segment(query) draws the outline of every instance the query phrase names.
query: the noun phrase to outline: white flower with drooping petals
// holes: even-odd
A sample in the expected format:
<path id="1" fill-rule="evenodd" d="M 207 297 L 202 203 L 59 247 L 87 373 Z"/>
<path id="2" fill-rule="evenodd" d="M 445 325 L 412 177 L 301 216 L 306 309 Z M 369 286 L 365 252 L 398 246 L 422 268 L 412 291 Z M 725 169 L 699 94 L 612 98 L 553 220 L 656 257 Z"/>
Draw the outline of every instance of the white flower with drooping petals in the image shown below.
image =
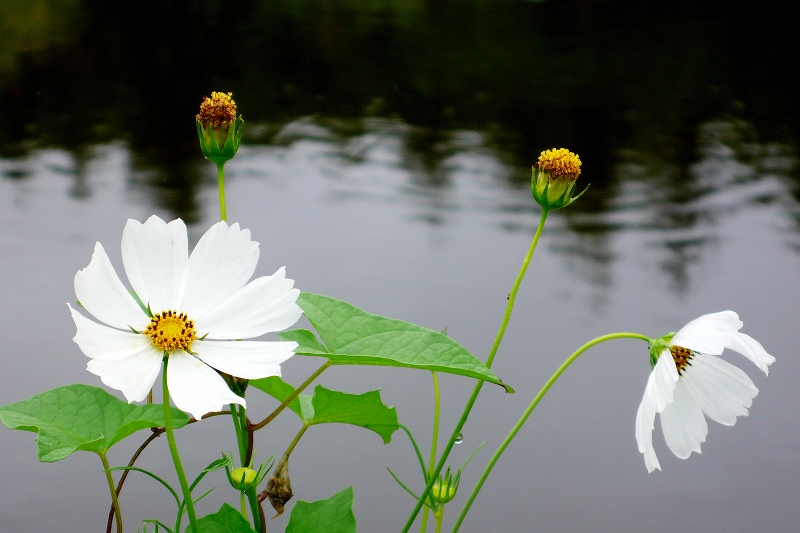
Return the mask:
<path id="1" fill-rule="evenodd" d="M 638 409 L 636 421 L 636 437 L 639 451 L 643 453 L 648 472 L 661 468 L 653 447 L 652 438 L 655 416 L 659 412 L 664 438 L 669 448 L 678 458 L 687 459 L 693 451 L 701 454 L 701 443 L 705 441 L 708 430 L 705 416 L 723 425 L 733 426 L 738 416 L 746 416 L 758 389 L 742 370 L 717 357 L 727 348 L 741 353 L 768 375 L 768 368 L 775 360 L 758 341 L 738 331 L 744 325 L 734 311 L 723 311 L 702 316 L 688 323 L 676 333 L 656 340 L 651 349 L 657 361 L 649 377 L 643 399 Z"/>
<path id="2" fill-rule="evenodd" d="M 121 247 L 124 267 L 131 286 L 141 305 L 121 282 L 101 244 L 96 243 L 91 263 L 75 275 L 75 292 L 81 306 L 102 324 L 90 320 L 69 306 L 77 331 L 74 340 L 89 360 L 87 369 L 100 377 L 107 386 L 121 391 L 129 402 L 144 400 L 159 374 L 164 354 L 168 353 L 167 380 L 171 397 L 176 406 L 198 418 L 231 403 L 245 405 L 245 400 L 231 391 L 217 371 L 242 379 L 254 379 L 280 375 L 280 364 L 292 356 L 297 346 L 295 342 L 269 341 L 241 341 L 288 328 L 298 320 L 302 311 L 296 303 L 299 292 L 281 267 L 275 274 L 250 281 L 259 257 L 258 243 L 251 240 L 249 231 L 223 222 L 216 223 L 201 238 L 189 256 L 186 226 L 180 218 L 167 223 L 154 215 L 144 223 L 129 219 L 124 229 Z"/>

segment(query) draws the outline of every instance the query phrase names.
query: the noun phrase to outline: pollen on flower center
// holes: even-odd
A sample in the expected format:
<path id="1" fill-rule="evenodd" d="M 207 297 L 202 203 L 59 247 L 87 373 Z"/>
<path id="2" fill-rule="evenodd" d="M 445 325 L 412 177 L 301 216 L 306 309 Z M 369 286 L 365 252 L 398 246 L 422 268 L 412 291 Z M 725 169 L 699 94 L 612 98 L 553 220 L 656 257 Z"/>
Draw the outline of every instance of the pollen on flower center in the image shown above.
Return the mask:
<path id="1" fill-rule="evenodd" d="M 541 171 L 549 174 L 552 180 L 561 177 L 570 180 L 576 180 L 580 173 L 581 161 L 577 155 L 564 148 L 559 148 L 542 151 L 538 160 L 538 164 Z"/>
<path id="2" fill-rule="evenodd" d="M 150 323 L 146 329 L 144 334 L 150 337 L 152 344 L 164 352 L 171 352 L 177 350 L 183 350 L 188 351 L 189 347 L 196 336 L 196 332 L 194 322 L 188 318 L 186 314 L 168 310 L 153 316 Z"/>
<path id="3" fill-rule="evenodd" d="M 232 122 L 236 120 L 236 105 L 232 98 L 232 93 L 213 92 L 211 97 L 205 97 L 200 107 L 200 112 L 195 118 L 206 127 L 210 122 L 214 129 L 217 129 L 223 124 Z"/>
<path id="4" fill-rule="evenodd" d="M 687 366 L 691 366 L 691 359 L 695 356 L 695 352 L 689 349 L 679 346 L 670 346 L 670 352 L 673 358 L 679 375 L 682 375 Z"/>

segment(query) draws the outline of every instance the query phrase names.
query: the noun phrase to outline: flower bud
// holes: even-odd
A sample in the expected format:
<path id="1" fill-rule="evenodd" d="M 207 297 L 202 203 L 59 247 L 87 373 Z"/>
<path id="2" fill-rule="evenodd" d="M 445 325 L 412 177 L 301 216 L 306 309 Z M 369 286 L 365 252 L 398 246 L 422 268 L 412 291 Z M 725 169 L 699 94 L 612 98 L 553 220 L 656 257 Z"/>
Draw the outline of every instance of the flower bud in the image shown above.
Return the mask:
<path id="1" fill-rule="evenodd" d="M 439 477 L 432 486 L 430 495 L 432 500 L 436 503 L 441 504 L 445 504 L 451 501 L 456 495 L 460 480 L 461 469 L 459 469 L 455 475 L 451 474 L 450 468 L 448 467 L 444 475 Z"/>
<path id="2" fill-rule="evenodd" d="M 234 157 L 240 144 L 244 121 L 241 116 L 237 116 L 236 105 L 232 98 L 232 93 L 212 92 L 212 97 L 205 97 L 200 106 L 200 112 L 196 117 L 196 125 L 201 149 L 205 157 L 219 166 Z"/>
<path id="3" fill-rule="evenodd" d="M 537 166 L 533 166 L 531 189 L 534 198 L 543 208 L 548 210 L 561 208 L 570 204 L 586 191 L 574 196 L 575 182 L 580 173 L 581 162 L 578 156 L 566 149 L 560 148 L 543 151 L 538 160 Z"/>
<path id="4" fill-rule="evenodd" d="M 241 467 L 233 470 L 230 474 L 231 482 L 237 490 L 246 490 L 252 486 L 257 477 L 257 472 L 251 468 L 245 467 Z"/>

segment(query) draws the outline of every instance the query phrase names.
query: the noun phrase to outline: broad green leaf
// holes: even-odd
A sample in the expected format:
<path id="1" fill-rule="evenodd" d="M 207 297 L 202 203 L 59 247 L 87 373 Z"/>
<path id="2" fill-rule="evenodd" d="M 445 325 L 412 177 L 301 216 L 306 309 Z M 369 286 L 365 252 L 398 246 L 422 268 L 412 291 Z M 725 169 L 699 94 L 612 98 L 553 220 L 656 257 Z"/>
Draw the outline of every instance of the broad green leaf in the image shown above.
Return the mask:
<path id="1" fill-rule="evenodd" d="M 293 509 L 285 533 L 356 533 L 356 520 L 352 509 L 354 497 L 352 486 L 327 499 L 314 502 L 297 501 Z"/>
<path id="2" fill-rule="evenodd" d="M 268 394 L 282 404 L 295 390 L 295 387 L 287 383 L 277 376 L 272 376 L 249 381 L 249 385 L 254 387 Z M 313 409 L 311 406 L 311 395 L 301 394 L 288 404 L 288 408 L 297 414 L 304 421 L 310 419 L 313 413 Z"/>
<path id="3" fill-rule="evenodd" d="M 53 462 L 63 459 L 75 451 L 82 450 L 103 454 L 116 443 L 140 429 L 164 426 L 163 407 L 159 404 L 131 405 L 99 388 L 81 384 L 74 384 L 53 389 L 16 403 L 0 407 L 0 420 L 7 428 L 37 432 L 37 456 L 40 461 Z M 188 415 L 172 407 L 172 421 L 175 428 L 181 427 L 188 423 Z"/>
<path id="4" fill-rule="evenodd" d="M 335 365 L 366 365 L 389 366 L 430 370 L 461 375 L 501 385 L 508 392 L 513 392 L 512 388 L 505 384 L 478 359 L 448 336 L 426 328 L 406 322 L 368 313 L 343 301 L 315 294 L 303 292 L 296 301 L 321 337 L 321 344 L 309 330 L 295 330 L 277 334 L 283 340 L 294 340 L 299 345 L 296 351 L 298 355 L 327 357 Z"/>
<path id="5" fill-rule="evenodd" d="M 187 526 L 186 533 L 255 533 L 239 511 L 225 503 L 218 512 L 197 519 L 197 529 L 192 529 L 191 525 Z"/>
<path id="6" fill-rule="evenodd" d="M 378 433 L 386 443 L 390 443 L 392 433 L 399 428 L 395 407 L 388 407 L 383 404 L 378 391 L 372 391 L 357 395 L 329 390 L 319 385 L 315 388 L 312 400 L 313 410 L 313 417 L 306 422 L 310 425 L 329 423 L 342 423 L 360 426 Z"/>

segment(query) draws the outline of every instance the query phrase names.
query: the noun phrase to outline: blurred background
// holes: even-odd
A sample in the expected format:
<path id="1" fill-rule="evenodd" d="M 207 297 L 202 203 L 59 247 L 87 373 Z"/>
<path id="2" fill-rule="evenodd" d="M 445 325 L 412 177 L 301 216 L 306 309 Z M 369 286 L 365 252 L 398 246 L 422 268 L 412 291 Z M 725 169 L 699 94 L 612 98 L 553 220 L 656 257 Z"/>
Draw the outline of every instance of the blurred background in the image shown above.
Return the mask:
<path id="1" fill-rule="evenodd" d="M 463 473 L 462 488 L 445 513 L 447 531 L 487 460 L 540 387 L 564 359 L 586 340 L 617 330 L 660 336 L 705 313 L 733 308 L 777 361 L 768 379 L 737 353 L 725 354 L 761 388 L 749 416 L 730 429 L 711 422 L 703 453 L 682 461 L 669 454 L 657 425 L 655 444 L 664 471 L 648 475 L 634 439 L 634 419 L 649 370 L 646 345 L 631 340 L 606 343 L 584 355 L 555 385 L 490 476 L 460 531 L 711 531 L 796 531 L 799 522 L 800 368 L 796 357 L 800 267 L 800 175 L 797 92 L 793 84 L 795 20 L 777 0 L 734 9 L 696 2 L 461 0 L 288 0 L 117 2 L 90 0 L 0 0 L 0 300 L 4 306 L 1 405 L 68 383 L 100 384 L 73 342 L 74 327 L 64 303 L 74 301 L 73 275 L 88 264 L 95 241 L 102 242 L 120 273 L 119 240 L 127 218 L 183 218 L 195 241 L 218 217 L 215 167 L 201 156 L 193 122 L 203 96 L 231 90 L 246 121 L 243 146 L 227 168 L 228 219 L 250 229 L 262 248 L 258 276 L 285 266 L 299 289 L 341 298 L 368 311 L 442 329 L 484 360 L 540 213 L 529 192 L 530 167 L 545 148 L 566 147 L 580 155 L 587 192 L 574 206 L 551 214 L 493 370 L 518 391 L 514 396 L 486 386 L 450 462 L 456 469 L 482 441 L 487 443 Z M 366 429 L 322 425 L 307 432 L 289 462 L 295 500 L 315 501 L 353 485 L 359 532 L 399 531 L 415 503 L 388 475 L 387 465 L 417 491 L 423 485 L 413 451 L 400 431 L 388 446 Z M 109 502 L 98 458 L 82 452 L 53 465 L 36 462 L 34 434 L 0 430 L 0 531 L 103 531 Z M 356 393 L 378 388 L 424 448 L 431 432 L 431 378 L 425 372 L 374 368 L 333 368 L 318 379 L 325 387 Z M 187 470 L 195 472 L 235 445 L 229 420 L 218 418 L 181 430 L 178 437 Z M 170 496 L 148 478 L 131 476 L 120 498 L 127 530 L 136 531 L 144 518 L 172 519 Z M 258 457 L 280 456 L 300 426 L 289 412 L 257 435 Z M 466 378 L 443 376 L 442 433 L 449 434 L 473 385 Z M 174 480 L 164 439 L 157 439 L 136 463 Z M 217 486 L 199 512 L 206 514 L 237 498 L 219 472 L 202 486 Z M 298 385 L 323 361 L 297 356 L 283 365 L 285 380 Z M 111 450 L 111 462 L 122 466 L 145 436 L 144 432 Z M 250 416 L 268 415 L 275 402 L 251 394 Z M 270 531 L 283 531 L 289 512 L 269 523 Z"/>

